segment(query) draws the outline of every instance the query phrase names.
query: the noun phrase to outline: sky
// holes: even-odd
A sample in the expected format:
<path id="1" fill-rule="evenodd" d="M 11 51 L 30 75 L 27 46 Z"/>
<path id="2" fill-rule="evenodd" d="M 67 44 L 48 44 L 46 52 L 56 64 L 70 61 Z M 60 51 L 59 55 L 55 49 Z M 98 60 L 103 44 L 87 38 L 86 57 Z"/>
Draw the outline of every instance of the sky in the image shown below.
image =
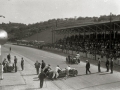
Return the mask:
<path id="1" fill-rule="evenodd" d="M 120 14 L 120 4 L 119 6 L 120 0 L 0 0 L 0 15 L 6 16 L 5 17 L 5 18 L 0 17 L 0 23 L 5 22 L 3 23 L 13 22 L 18 23 L 31 24 L 39 22 L 46 21 L 50 19 L 65 18 L 74 18 L 75 16 L 78 17 L 82 16 L 83 17 L 87 17 L 85 16 L 91 17 L 95 16 L 99 17 L 101 15 L 109 15 L 111 11 L 112 14 L 116 14 L 116 15 Z"/>

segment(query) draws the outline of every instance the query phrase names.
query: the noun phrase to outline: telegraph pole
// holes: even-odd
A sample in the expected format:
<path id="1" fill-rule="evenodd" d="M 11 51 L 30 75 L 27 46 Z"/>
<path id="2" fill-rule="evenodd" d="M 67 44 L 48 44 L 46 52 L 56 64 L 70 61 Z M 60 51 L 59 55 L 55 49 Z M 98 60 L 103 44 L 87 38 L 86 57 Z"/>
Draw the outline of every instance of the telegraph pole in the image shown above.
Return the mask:
<path id="1" fill-rule="evenodd" d="M 109 50 L 110 48 L 109 52 L 110 54 L 108 55 L 111 55 L 111 51 L 112 43 L 111 35 L 112 31 L 112 25 L 111 20 L 112 16 L 111 18 L 112 13 L 110 13 L 110 46 Z"/>

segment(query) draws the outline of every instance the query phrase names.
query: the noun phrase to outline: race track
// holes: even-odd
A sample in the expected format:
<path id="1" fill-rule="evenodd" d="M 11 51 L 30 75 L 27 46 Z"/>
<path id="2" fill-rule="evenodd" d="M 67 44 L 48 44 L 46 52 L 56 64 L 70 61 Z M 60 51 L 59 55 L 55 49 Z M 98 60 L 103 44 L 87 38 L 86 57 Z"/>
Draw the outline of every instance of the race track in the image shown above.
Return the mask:
<path id="1" fill-rule="evenodd" d="M 108 90 L 106 89 L 113 90 L 120 90 L 119 87 L 120 89 L 120 73 L 115 71 L 114 74 L 111 74 L 106 72 L 105 73 L 106 69 L 102 68 L 101 67 L 102 73 L 97 73 L 97 66 L 93 65 L 92 64 L 90 69 L 92 73 L 93 74 L 87 75 L 85 75 L 85 63 L 83 62 L 79 63 L 81 64 L 69 65 L 72 67 L 77 69 L 78 71 L 78 76 L 76 77 L 70 77 L 67 79 L 66 80 L 62 78 L 58 79 L 59 80 L 52 81 L 50 82 L 57 86 L 60 90 Z M 10 46 L 11 47 L 13 52 L 14 52 L 23 56 L 30 59 L 31 61 L 35 62 L 37 59 L 40 63 L 42 59 L 43 60 L 44 60 L 46 64 L 50 64 L 54 70 L 57 64 L 58 65 L 62 68 L 65 68 L 67 66 L 65 61 L 65 57 L 57 54 L 55 54 L 48 52 L 32 48 L 20 46 L 10 45 L 7 44 L 3 46 L 3 49 L 7 48 L 8 50 Z"/>

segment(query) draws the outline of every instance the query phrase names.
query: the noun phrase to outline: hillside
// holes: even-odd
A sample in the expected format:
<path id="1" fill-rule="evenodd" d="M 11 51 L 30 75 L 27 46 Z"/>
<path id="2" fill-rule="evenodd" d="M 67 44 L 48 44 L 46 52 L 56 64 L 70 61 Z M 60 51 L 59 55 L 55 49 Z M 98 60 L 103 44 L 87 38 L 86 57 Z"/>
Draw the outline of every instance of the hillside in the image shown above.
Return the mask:
<path id="1" fill-rule="evenodd" d="M 33 40 L 44 41 L 50 43 L 52 42 L 52 33 L 51 31 L 52 29 L 57 27 L 58 28 L 62 28 L 74 26 L 81 25 L 86 25 L 92 23 L 92 24 L 97 23 L 99 23 L 108 21 L 112 20 L 112 21 L 116 20 L 120 20 L 120 15 L 115 15 L 111 14 L 113 15 L 102 15 L 99 17 L 82 17 L 66 18 L 50 19 L 48 21 L 33 23 L 35 24 L 28 24 L 28 25 L 21 23 L 17 23 L 13 22 L 5 23 L 0 24 L 0 28 L 6 30 L 8 32 L 9 36 L 9 41 L 13 42 L 17 40 L 22 40 L 24 39 L 29 40 Z M 61 38 L 64 36 L 60 36 Z M 59 37 L 58 34 L 57 37 Z"/>
<path id="2" fill-rule="evenodd" d="M 52 34 L 51 30 L 45 30 L 40 33 L 35 34 L 29 37 L 23 39 L 26 40 L 31 41 L 31 40 L 44 41 L 48 43 L 52 43 Z"/>

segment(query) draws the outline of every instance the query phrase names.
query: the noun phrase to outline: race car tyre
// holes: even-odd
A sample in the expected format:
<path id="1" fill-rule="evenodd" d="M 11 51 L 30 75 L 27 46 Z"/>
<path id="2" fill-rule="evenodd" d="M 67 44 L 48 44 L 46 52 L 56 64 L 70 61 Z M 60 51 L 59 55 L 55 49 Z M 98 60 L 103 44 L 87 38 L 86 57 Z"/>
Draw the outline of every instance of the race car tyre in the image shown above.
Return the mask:
<path id="1" fill-rule="evenodd" d="M 73 76 L 76 77 L 78 75 L 78 71 L 76 70 L 75 69 Z"/>
<path id="2" fill-rule="evenodd" d="M 48 77 L 51 79 L 52 79 L 53 73 L 52 71 L 51 74 L 50 72 Z"/>

